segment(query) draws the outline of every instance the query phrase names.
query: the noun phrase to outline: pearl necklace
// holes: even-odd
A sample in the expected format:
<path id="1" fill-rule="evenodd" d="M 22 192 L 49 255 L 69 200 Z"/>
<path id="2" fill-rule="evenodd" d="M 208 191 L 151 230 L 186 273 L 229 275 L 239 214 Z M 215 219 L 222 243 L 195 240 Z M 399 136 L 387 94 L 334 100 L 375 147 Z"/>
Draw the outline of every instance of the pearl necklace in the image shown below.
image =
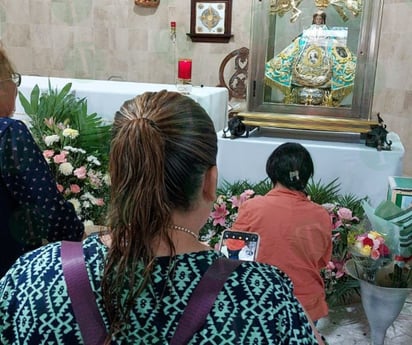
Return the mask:
<path id="1" fill-rule="evenodd" d="M 189 234 L 195 238 L 197 241 L 198 239 L 199 235 L 190 230 L 184 227 L 182 227 L 177 225 L 173 225 L 171 226 L 170 227 L 170 228 L 176 230 Z"/>

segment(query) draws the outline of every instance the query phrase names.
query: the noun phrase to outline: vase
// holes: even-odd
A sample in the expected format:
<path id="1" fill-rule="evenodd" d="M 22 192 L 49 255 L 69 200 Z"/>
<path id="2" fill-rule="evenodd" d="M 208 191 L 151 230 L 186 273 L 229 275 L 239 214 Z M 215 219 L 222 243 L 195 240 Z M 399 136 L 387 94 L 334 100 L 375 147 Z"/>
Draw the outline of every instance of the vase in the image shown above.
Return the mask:
<path id="1" fill-rule="evenodd" d="M 348 260 L 345 265 L 345 271 L 351 276 L 360 281 L 360 292 L 362 304 L 364 310 L 370 327 L 371 335 L 371 345 L 383 345 L 387 330 L 392 323 L 396 320 L 400 313 L 408 296 L 412 290 L 412 288 L 394 288 L 379 286 L 362 279 L 363 273 L 354 260 Z"/>

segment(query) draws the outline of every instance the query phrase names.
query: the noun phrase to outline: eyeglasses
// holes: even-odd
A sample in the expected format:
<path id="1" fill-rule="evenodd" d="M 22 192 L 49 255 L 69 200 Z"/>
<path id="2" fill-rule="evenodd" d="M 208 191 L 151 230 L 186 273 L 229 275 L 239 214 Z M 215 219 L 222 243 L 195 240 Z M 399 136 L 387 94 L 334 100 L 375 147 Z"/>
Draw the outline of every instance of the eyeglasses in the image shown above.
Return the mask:
<path id="1" fill-rule="evenodd" d="M 11 80 L 12 82 L 16 84 L 16 85 L 18 88 L 21 84 L 21 75 L 18 73 L 14 73 L 10 76 L 12 77 L 7 79 L 1 80 L 0 81 L 0 82 L 5 81 Z"/>

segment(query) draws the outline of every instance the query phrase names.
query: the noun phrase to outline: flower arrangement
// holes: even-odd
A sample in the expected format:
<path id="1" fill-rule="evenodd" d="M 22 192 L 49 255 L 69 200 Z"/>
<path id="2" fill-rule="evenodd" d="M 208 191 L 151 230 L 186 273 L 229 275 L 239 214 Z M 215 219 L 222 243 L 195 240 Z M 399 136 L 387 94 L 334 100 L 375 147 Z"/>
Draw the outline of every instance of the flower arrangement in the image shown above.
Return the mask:
<path id="1" fill-rule="evenodd" d="M 357 234 L 353 234 L 352 238 L 348 241 L 351 246 L 352 254 L 359 255 L 377 261 L 378 259 L 385 258 L 389 257 L 389 249 L 385 243 L 384 237 L 379 233 L 375 231 L 370 231 L 365 233 Z"/>
<path id="2" fill-rule="evenodd" d="M 231 228 L 238 214 L 238 209 L 243 202 L 254 196 L 255 192 L 251 189 L 247 189 L 239 195 L 234 195 L 229 191 L 225 194 L 220 194 L 214 204 L 213 209 L 210 215 L 206 226 L 202 229 L 201 240 L 209 243 L 213 247 L 219 242 L 221 233 L 225 230 Z"/>
<path id="3" fill-rule="evenodd" d="M 230 229 L 237 217 L 239 207 L 247 200 L 254 197 L 256 195 L 263 195 L 271 189 L 271 185 L 267 179 L 257 184 L 252 184 L 247 181 L 240 181 L 232 184 L 224 183 L 222 187 L 218 189 L 218 197 L 214 203 L 213 208 L 205 225 L 200 232 L 200 239 L 214 248 L 219 241 L 222 233 L 225 229 Z"/>
<path id="4" fill-rule="evenodd" d="M 412 209 L 402 209 L 389 200 L 382 202 L 376 209 L 372 209 L 366 202 L 362 203 L 366 215 L 374 230 L 356 234 L 350 241 L 351 252 L 355 263 L 355 268 L 360 267 L 361 269 L 357 274 L 358 278 L 366 280 L 371 283 L 380 286 L 395 288 L 412 288 L 412 219 Z"/>
<path id="5" fill-rule="evenodd" d="M 355 264 L 354 266 L 357 277 L 375 285 L 387 287 L 409 287 L 412 283 L 412 270 L 410 264 L 405 260 L 394 254 L 392 250 L 385 243 L 385 236 L 376 231 L 370 231 L 353 235 L 349 241 L 350 247 L 350 252 Z"/>
<path id="6" fill-rule="evenodd" d="M 110 181 L 107 171 L 108 144 L 111 126 L 104 125 L 102 120 L 95 114 L 87 114 L 87 104 L 85 99 L 78 99 L 73 92 L 70 92 L 71 84 L 64 86 L 60 92 L 52 89 L 49 82 L 49 91 L 41 94 L 37 84 L 31 92 L 30 103 L 20 92 L 20 101 L 30 119 L 29 126 L 34 138 L 41 149 L 46 160 L 55 178 L 58 190 L 62 193 L 67 200 L 73 204 L 77 214 L 85 223 L 85 225 L 104 224 L 104 220 L 107 209 Z"/>
<path id="7" fill-rule="evenodd" d="M 349 252 L 352 258 L 356 263 L 356 267 L 360 267 L 362 271 L 360 275 L 369 282 L 375 282 L 377 270 L 390 262 L 389 255 L 389 249 L 385 243 L 385 239 L 381 234 L 374 230 L 366 231 L 362 229 L 357 232 L 355 231 L 349 234 L 348 243 Z"/>
<path id="8" fill-rule="evenodd" d="M 359 285 L 358 281 L 347 274 L 344 269 L 345 264 L 351 257 L 348 246 L 353 232 L 360 222 L 361 212 L 359 206 L 360 200 L 352 198 L 353 199 L 342 199 L 333 203 L 325 203 L 322 205 L 328 211 L 331 218 L 332 230 L 331 229 L 332 243 L 332 255 L 331 260 L 325 268 L 321 272 L 324 281 L 326 294 L 329 304 L 336 304 L 348 301 L 353 295 L 358 293 Z M 349 207 L 353 208 L 359 216 L 354 216 L 352 211 Z M 341 206 L 339 203 L 346 204 L 348 207 Z"/>
<path id="9" fill-rule="evenodd" d="M 361 203 L 365 198 L 360 199 L 352 195 L 340 195 L 337 179 L 325 185 L 320 181 L 310 181 L 307 187 L 307 192 L 312 201 L 323 205 L 329 213 L 331 218 L 331 234 L 333 245 L 332 258 L 327 267 L 321 271 L 325 286 L 328 303 L 332 305 L 349 301 L 351 296 L 359 293 L 359 282 L 344 271 L 345 262 L 351 258 L 348 248 L 348 239 L 360 223 L 363 215 L 363 209 Z M 232 184 L 226 183 L 218 190 L 218 196 L 214 204 L 207 222 L 200 233 L 200 239 L 213 247 L 219 242 L 222 231 L 230 228 L 236 219 L 240 205 L 248 199 L 265 194 L 272 188 L 271 182 L 267 179 L 253 185 L 247 181 L 239 181 Z"/>
<path id="10" fill-rule="evenodd" d="M 40 146 L 44 148 L 43 154 L 50 167 L 52 172 L 55 177 L 58 189 L 74 207 L 78 216 L 89 225 L 102 224 L 106 210 L 106 205 L 108 201 L 108 193 L 110 182 L 106 169 L 102 169 L 102 164 L 96 156 L 77 146 L 76 140 L 80 134 L 78 130 L 70 128 L 68 124 L 59 123 L 55 123 L 53 118 L 45 119 L 45 126 L 42 139 L 43 141 Z"/>

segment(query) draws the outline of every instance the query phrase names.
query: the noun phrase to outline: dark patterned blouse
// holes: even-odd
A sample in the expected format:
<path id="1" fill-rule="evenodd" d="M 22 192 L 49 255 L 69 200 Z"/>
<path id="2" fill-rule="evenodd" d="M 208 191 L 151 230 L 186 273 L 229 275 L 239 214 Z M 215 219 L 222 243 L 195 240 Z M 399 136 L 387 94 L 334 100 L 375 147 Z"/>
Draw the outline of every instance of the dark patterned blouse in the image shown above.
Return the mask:
<path id="1" fill-rule="evenodd" d="M 66 201 L 57 189 L 55 181 L 41 151 L 34 141 L 33 137 L 23 122 L 9 118 L 0 118 L 0 211 L 1 215 L 0 230 L 0 277 L 4 275 L 7 270 L 20 255 L 41 245 L 44 239 L 50 242 L 61 240 L 81 240 L 84 230 L 83 224 L 76 215 L 72 204 Z"/>
<path id="2" fill-rule="evenodd" d="M 244 262 L 230 275 L 206 319 L 204 327 L 192 337 L 189 344 L 220 344 L 240 345 L 251 344 L 260 345 L 267 344 L 318 344 L 302 308 L 292 293 L 292 282 L 275 267 L 254 262 Z M 40 248 L 21 257 L 0 282 L 0 343 L 4 345 L 13 344 L 37 345 L 42 344 L 83 344 L 78 325 L 75 320 L 63 276 L 60 255 L 60 241 Z M 113 344 L 169 344 L 183 310 L 194 289 L 209 266 L 220 254 L 212 250 L 207 251 L 177 255 L 172 262 L 172 270 L 169 270 L 169 257 L 158 257 L 155 263 L 151 283 L 137 299 L 130 316 L 130 325 L 125 333 L 113 340 Z M 107 249 L 100 241 L 98 235 L 92 235 L 83 242 L 83 248 L 88 274 L 99 308 L 107 327 L 107 319 L 102 306 L 102 298 L 100 288 L 102 271 Z M 144 267 L 140 267 L 135 274 L 141 276 Z"/>

